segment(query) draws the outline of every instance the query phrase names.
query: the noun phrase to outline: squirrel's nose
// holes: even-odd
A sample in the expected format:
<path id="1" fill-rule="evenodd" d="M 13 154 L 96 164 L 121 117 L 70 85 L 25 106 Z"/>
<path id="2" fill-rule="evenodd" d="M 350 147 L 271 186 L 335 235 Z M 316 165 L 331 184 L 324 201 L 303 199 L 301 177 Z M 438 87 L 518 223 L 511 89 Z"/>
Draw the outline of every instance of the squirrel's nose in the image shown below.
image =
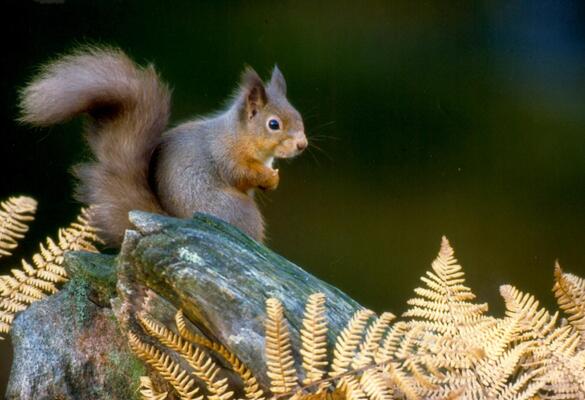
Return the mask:
<path id="1" fill-rule="evenodd" d="M 299 152 L 305 150 L 308 145 L 308 144 L 307 140 L 303 138 L 298 141 L 297 142 L 297 148 Z"/>

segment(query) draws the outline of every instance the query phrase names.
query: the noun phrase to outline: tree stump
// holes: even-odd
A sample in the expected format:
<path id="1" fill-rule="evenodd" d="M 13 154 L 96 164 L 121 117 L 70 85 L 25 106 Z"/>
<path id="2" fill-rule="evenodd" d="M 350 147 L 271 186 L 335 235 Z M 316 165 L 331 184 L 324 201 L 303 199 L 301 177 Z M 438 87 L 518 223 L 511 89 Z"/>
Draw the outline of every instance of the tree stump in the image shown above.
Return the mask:
<path id="1" fill-rule="evenodd" d="M 305 301 L 311 293 L 324 292 L 328 300 L 329 335 L 332 339 L 342 330 L 349 317 L 361 306 L 339 290 L 313 276 L 223 221 L 207 215 L 197 214 L 191 221 L 140 212 L 133 212 L 129 215 L 134 228 L 128 231 L 118 257 L 83 253 L 72 253 L 67 256 L 65 266 L 71 279 L 59 293 L 33 305 L 16 318 L 13 327 L 14 360 L 6 399 L 138 399 L 138 377 L 147 374 L 147 368 L 129 350 L 126 337 L 127 331 L 136 327 L 134 317 L 136 312 L 144 310 L 163 323 L 170 324 L 177 309 L 181 308 L 195 327 L 214 341 L 222 343 L 245 362 L 264 386 L 268 385 L 264 361 L 264 337 L 265 301 L 272 296 L 281 300 L 286 311 L 294 344 L 299 335 Z"/>

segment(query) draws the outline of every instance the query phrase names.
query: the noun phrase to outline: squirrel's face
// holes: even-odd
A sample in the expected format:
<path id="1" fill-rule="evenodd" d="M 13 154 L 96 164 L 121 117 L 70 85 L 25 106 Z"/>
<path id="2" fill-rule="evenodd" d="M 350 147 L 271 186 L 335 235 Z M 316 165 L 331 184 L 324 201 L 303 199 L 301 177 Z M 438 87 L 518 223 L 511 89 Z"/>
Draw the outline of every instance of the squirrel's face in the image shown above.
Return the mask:
<path id="1" fill-rule="evenodd" d="M 304 125 L 300 113 L 291 105 L 286 97 L 286 82 L 280 70 L 275 66 L 270 82 L 264 84 L 254 70 L 248 68 L 243 75 L 242 88 L 244 92 L 244 99 L 242 113 L 242 121 L 245 125 L 245 131 L 252 146 L 257 152 L 255 156 L 263 162 L 274 158 L 290 158 L 298 155 L 309 145 L 304 130 Z"/>

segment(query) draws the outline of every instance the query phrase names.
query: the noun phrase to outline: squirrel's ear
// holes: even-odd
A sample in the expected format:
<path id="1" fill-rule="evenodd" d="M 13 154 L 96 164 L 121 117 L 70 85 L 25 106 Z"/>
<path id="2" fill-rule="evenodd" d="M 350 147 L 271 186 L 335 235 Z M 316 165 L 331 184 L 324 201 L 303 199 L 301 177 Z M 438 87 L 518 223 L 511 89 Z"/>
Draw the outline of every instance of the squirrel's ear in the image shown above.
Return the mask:
<path id="1" fill-rule="evenodd" d="M 279 91 L 284 95 L 286 95 L 286 92 L 287 88 L 285 79 L 282 73 L 278 67 L 279 66 L 275 65 L 273 70 L 271 79 L 270 84 L 270 86 L 275 88 Z"/>
<path id="2" fill-rule="evenodd" d="M 266 94 L 263 82 L 255 70 L 250 67 L 247 67 L 242 74 L 241 85 L 241 89 L 244 93 L 245 105 L 245 110 L 248 118 L 250 118 L 257 114 L 260 109 L 266 104 L 267 100 Z"/>

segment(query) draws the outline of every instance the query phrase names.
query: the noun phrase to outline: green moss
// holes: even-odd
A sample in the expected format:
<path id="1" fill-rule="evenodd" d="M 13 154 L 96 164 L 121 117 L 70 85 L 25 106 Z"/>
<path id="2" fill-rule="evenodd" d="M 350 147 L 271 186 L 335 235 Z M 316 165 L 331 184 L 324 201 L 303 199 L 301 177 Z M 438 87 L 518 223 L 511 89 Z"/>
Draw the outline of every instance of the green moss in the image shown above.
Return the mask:
<path id="1" fill-rule="evenodd" d="M 90 290 L 88 283 L 78 279 L 74 279 L 67 284 L 66 289 L 70 294 L 73 299 L 74 308 L 75 312 L 74 316 L 76 324 L 78 324 L 82 326 L 91 320 L 92 313 L 90 309 L 90 304 L 88 300 L 88 297 Z"/>
<path id="2" fill-rule="evenodd" d="M 138 389 L 141 376 L 147 375 L 146 366 L 132 354 L 124 351 L 112 351 L 108 356 L 108 363 L 106 375 L 106 381 L 110 383 L 112 392 L 129 399 L 141 399 Z"/>
<path id="3" fill-rule="evenodd" d="M 72 279 L 77 279 L 87 283 L 91 289 L 92 301 L 105 306 L 109 304 L 109 300 L 116 295 L 117 272 L 116 265 L 116 260 L 114 256 L 100 254 L 81 252 L 71 252 L 66 254 L 64 265 Z"/>

